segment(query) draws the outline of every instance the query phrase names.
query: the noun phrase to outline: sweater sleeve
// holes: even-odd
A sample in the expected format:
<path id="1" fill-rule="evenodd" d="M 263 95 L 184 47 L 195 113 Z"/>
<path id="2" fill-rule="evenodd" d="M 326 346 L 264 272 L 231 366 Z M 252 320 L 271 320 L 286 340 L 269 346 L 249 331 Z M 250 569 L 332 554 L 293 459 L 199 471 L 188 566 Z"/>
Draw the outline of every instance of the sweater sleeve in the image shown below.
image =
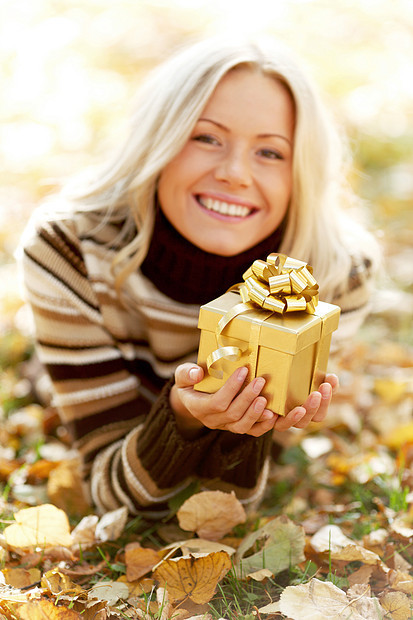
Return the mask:
<path id="1" fill-rule="evenodd" d="M 183 439 L 177 429 L 174 415 L 169 403 L 169 392 L 174 380 L 167 381 L 156 397 L 147 387 L 152 372 L 145 360 L 131 360 L 131 343 L 119 342 L 106 327 L 95 289 L 91 284 L 82 255 L 80 243 L 70 227 L 57 222 L 45 224 L 25 243 L 22 266 L 26 296 L 33 313 L 38 353 L 51 378 L 55 402 L 63 422 L 74 436 L 74 444 L 82 458 L 84 477 L 94 503 L 101 512 L 126 505 L 132 515 L 144 512 L 150 517 L 167 513 L 167 502 L 196 478 L 207 483 L 217 481 L 236 490 L 245 503 L 254 500 L 261 491 L 265 474 L 266 450 L 252 448 L 267 442 L 243 436 L 233 436 L 229 441 L 227 432 L 207 430 L 197 441 Z M 212 458 L 214 466 L 206 465 Z M 246 469 L 245 460 L 249 461 L 250 467 Z"/>
<path id="2" fill-rule="evenodd" d="M 354 256 L 352 262 L 351 270 L 349 274 L 346 286 L 334 295 L 332 302 L 340 307 L 341 311 L 339 327 L 337 331 L 333 333 L 332 344 L 332 352 L 338 349 L 345 343 L 352 339 L 366 318 L 370 310 L 370 301 L 373 285 L 373 267 L 370 259 L 362 256 Z"/>

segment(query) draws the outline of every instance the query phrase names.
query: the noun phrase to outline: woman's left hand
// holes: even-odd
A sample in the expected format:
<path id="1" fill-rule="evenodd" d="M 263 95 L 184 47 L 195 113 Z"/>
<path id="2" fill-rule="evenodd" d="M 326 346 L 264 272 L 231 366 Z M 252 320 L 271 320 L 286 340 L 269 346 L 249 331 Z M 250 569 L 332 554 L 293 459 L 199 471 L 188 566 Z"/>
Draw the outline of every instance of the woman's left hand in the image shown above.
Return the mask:
<path id="1" fill-rule="evenodd" d="M 311 393 L 308 397 L 303 405 L 296 407 L 284 416 L 278 416 L 273 427 L 276 431 L 285 431 L 293 427 L 302 429 L 308 426 L 309 422 L 321 422 L 326 417 L 333 393 L 337 388 L 339 383 L 338 378 L 335 374 L 328 374 L 325 378 L 325 382 L 321 384 L 318 390 Z"/>

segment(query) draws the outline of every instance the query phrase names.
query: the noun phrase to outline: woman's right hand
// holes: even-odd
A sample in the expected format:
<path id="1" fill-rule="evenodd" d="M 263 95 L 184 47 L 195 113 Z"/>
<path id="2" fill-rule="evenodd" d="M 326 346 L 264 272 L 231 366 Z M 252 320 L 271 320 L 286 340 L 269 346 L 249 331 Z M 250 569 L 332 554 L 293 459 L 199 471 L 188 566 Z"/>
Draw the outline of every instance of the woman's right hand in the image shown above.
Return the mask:
<path id="1" fill-rule="evenodd" d="M 258 377 L 242 388 L 249 370 L 245 367 L 237 368 L 223 386 L 215 394 L 208 394 L 194 390 L 193 386 L 203 378 L 204 372 L 202 368 L 193 364 L 186 363 L 177 367 L 175 374 L 175 383 L 171 390 L 170 397 L 170 402 L 175 415 L 179 431 L 185 437 L 191 439 L 201 435 L 204 428 L 225 430 L 238 434 L 246 434 L 258 437 L 272 429 L 278 416 L 266 408 L 267 399 L 260 395 L 266 381 L 262 377 Z"/>

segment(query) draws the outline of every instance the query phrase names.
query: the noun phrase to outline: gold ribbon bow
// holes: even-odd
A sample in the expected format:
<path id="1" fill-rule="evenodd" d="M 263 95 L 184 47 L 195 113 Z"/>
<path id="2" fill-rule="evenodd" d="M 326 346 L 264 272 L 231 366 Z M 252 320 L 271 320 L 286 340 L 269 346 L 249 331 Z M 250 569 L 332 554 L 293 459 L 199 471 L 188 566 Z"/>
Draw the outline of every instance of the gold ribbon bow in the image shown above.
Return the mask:
<path id="1" fill-rule="evenodd" d="M 275 312 L 281 314 L 294 311 L 305 311 L 310 314 L 314 314 L 318 301 L 318 294 L 319 286 L 312 274 L 312 267 L 304 262 L 279 253 L 271 253 L 266 261 L 256 260 L 243 275 L 244 282 L 233 286 L 228 290 L 240 293 L 242 299 L 242 303 L 237 304 L 220 319 L 215 332 L 218 348 L 209 355 L 206 361 L 209 374 L 219 379 L 223 378 L 223 372 L 216 367 L 221 360 L 236 361 L 241 356 L 241 352 L 246 349 L 245 343 L 239 342 L 239 346 L 223 346 L 222 339 L 222 333 L 225 328 L 235 317 L 248 311 L 255 310 L 257 305 L 264 310 L 259 319 L 253 319 L 248 346 L 250 353 L 249 358 L 250 376 L 254 377 L 257 361 L 259 337 L 262 323 Z"/>

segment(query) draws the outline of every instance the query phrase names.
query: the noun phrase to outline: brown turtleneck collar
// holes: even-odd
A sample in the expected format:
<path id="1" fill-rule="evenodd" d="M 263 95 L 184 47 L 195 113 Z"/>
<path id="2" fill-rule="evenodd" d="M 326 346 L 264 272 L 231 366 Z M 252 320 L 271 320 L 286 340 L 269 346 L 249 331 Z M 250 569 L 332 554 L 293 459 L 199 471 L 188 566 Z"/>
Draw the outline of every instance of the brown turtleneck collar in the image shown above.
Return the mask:
<path id="1" fill-rule="evenodd" d="M 202 305 L 224 293 L 230 286 L 241 281 L 243 272 L 257 259 L 265 259 L 272 252 L 278 251 L 284 228 L 283 222 L 274 233 L 252 248 L 235 256 L 225 257 L 206 252 L 193 245 L 178 233 L 158 207 L 153 234 L 147 256 L 141 266 L 142 273 L 164 294 L 181 303 Z"/>

